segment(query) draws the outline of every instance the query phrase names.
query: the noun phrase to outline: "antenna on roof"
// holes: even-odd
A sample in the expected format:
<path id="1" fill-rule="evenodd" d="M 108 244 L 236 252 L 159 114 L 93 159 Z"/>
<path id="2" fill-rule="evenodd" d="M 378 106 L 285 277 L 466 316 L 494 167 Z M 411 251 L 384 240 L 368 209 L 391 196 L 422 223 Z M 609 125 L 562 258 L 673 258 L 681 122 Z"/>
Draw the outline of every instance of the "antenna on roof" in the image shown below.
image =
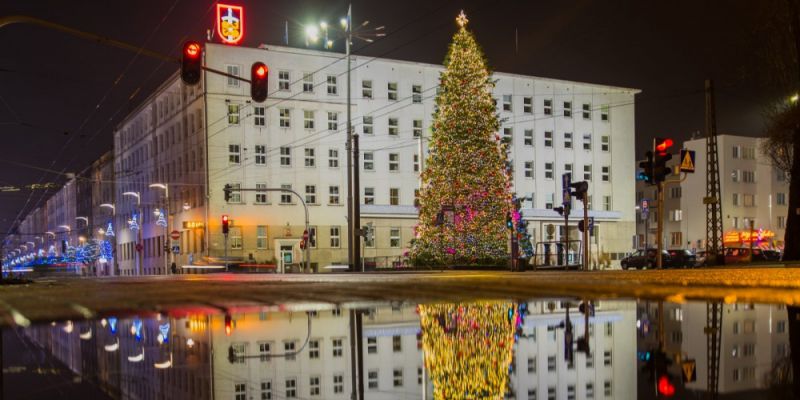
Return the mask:
<path id="1" fill-rule="evenodd" d="M 289 20 L 285 21 L 284 41 L 284 43 L 287 47 L 289 44 L 289 34 L 288 25 L 288 21 Z"/>

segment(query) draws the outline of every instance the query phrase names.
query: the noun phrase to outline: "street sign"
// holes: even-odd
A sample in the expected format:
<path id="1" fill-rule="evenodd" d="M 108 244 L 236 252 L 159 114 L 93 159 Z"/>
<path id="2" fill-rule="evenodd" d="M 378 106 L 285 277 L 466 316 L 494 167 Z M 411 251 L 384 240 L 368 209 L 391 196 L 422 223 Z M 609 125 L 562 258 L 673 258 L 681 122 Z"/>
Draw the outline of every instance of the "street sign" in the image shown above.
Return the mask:
<path id="1" fill-rule="evenodd" d="M 170 238 L 174 240 L 178 240 L 180 237 L 180 232 L 176 230 L 173 230 L 170 234 Z"/>
<path id="2" fill-rule="evenodd" d="M 681 159 L 680 168 L 680 172 L 695 173 L 695 151 L 688 150 L 682 149 L 680 153 L 680 161 Z"/>
<path id="3" fill-rule="evenodd" d="M 564 173 L 562 176 L 562 191 L 563 199 L 562 204 L 565 206 L 571 205 L 571 195 L 570 191 L 571 177 L 571 173 Z"/>
<path id="4" fill-rule="evenodd" d="M 173 245 L 172 248 L 172 253 L 175 254 L 179 254 L 180 252 L 180 246 L 176 245 Z"/>
<path id="5" fill-rule="evenodd" d="M 685 360 L 681 363 L 683 374 L 683 380 L 685 383 L 692 382 L 696 382 L 696 360 L 692 359 L 693 360 Z"/>

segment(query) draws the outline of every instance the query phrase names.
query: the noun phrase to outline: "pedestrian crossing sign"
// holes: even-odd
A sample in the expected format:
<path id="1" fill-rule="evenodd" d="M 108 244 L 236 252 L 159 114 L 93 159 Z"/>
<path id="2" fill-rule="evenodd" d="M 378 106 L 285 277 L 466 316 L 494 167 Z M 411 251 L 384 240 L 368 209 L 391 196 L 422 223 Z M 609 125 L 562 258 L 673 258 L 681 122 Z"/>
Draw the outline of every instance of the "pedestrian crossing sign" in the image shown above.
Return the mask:
<path id="1" fill-rule="evenodd" d="M 688 150 L 682 149 L 680 155 L 680 161 L 681 159 L 680 168 L 680 172 L 695 173 L 695 151 Z"/>
<path id="2" fill-rule="evenodd" d="M 690 360 L 686 360 L 681 363 L 683 374 L 683 380 L 685 383 L 692 382 L 696 382 L 696 360 L 692 359 Z"/>

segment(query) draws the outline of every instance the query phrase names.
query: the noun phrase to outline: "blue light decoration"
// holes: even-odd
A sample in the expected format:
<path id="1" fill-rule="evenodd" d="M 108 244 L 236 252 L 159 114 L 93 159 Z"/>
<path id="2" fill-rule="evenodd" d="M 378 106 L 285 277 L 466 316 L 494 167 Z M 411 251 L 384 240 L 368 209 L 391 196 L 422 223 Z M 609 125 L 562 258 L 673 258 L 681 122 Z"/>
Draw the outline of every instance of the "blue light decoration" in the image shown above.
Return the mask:
<path id="1" fill-rule="evenodd" d="M 110 262 L 113 258 L 113 247 L 108 240 L 102 240 L 100 243 L 100 255 L 99 262 Z"/>
<path id="2" fill-rule="evenodd" d="M 117 330 L 116 325 L 117 327 L 117 321 L 118 321 L 116 317 L 109 317 L 107 319 L 109 326 L 110 331 L 112 334 L 116 334 Z"/>
<path id="3" fill-rule="evenodd" d="M 168 343 L 170 325 L 168 322 L 164 324 L 159 326 L 159 330 L 161 334 L 163 339 L 163 343 Z"/>
<path id="4" fill-rule="evenodd" d="M 142 327 L 142 321 L 139 319 L 133 320 L 132 329 L 133 327 L 132 332 L 136 339 L 136 341 L 141 341 L 142 337 L 142 331 L 141 333 Z"/>
<path id="5" fill-rule="evenodd" d="M 47 255 L 49 258 L 53 258 L 56 257 L 56 252 L 55 245 L 50 245 L 49 249 L 48 250 Z"/>
<path id="6" fill-rule="evenodd" d="M 164 212 L 159 209 L 158 212 L 158 218 L 156 222 L 156 225 L 163 227 L 167 227 L 167 223 Z"/>
<path id="7" fill-rule="evenodd" d="M 112 237 L 116 235 L 114 233 L 112 221 L 109 221 L 107 227 L 107 228 L 105 231 L 105 236 Z"/>
<path id="8" fill-rule="evenodd" d="M 128 220 L 129 228 L 129 229 L 134 230 L 138 230 L 139 228 L 138 220 L 138 216 L 135 212 L 133 215 L 132 213 L 132 218 Z"/>

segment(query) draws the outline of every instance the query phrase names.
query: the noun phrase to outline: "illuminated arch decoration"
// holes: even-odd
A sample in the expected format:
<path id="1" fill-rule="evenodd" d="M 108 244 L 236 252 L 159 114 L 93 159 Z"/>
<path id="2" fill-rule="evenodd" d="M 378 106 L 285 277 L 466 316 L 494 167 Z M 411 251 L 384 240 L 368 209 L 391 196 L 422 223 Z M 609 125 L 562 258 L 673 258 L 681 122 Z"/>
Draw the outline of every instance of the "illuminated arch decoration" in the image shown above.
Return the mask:
<path id="1" fill-rule="evenodd" d="M 216 18 L 217 32 L 223 43 L 230 44 L 238 44 L 242 39 L 244 35 L 244 14 L 243 7 L 223 4 L 218 3 L 216 10 Z"/>
<path id="2" fill-rule="evenodd" d="M 509 370 L 513 355 L 514 334 L 517 321 L 517 307 L 513 302 L 491 301 L 484 301 L 468 304 L 444 304 L 422 305 L 418 307 L 420 318 L 425 365 L 433 383 L 433 398 L 438 399 L 502 399 L 508 386 Z"/>

